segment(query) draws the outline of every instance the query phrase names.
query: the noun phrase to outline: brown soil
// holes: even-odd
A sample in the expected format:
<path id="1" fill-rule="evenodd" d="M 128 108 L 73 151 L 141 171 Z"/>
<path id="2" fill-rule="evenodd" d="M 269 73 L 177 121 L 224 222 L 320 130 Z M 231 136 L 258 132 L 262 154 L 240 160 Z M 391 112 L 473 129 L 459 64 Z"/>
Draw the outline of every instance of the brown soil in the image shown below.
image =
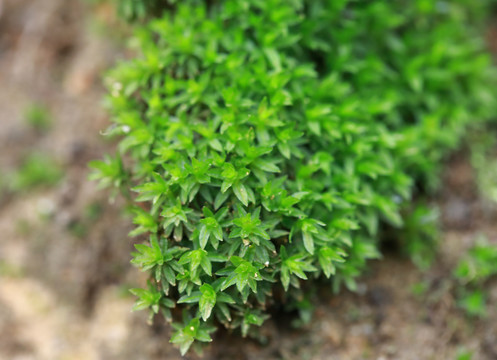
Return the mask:
<path id="1" fill-rule="evenodd" d="M 129 265 L 132 242 L 126 235 L 131 228 L 129 221 L 121 215 L 122 204 L 109 202 L 107 193 L 98 191 L 95 184 L 88 181 L 87 162 L 112 149 L 98 134 L 109 123 L 101 106 L 103 91 L 100 79 L 101 73 L 122 55 L 122 39 L 113 35 L 112 9 L 103 6 L 93 7 L 75 1 L 53 0 L 0 0 L 0 176 L 14 172 L 27 154 L 35 152 L 50 155 L 63 167 L 65 176 L 58 186 L 24 191 L 15 194 L 0 190 L 0 359 L 89 359 L 180 359 L 179 352 L 168 343 L 169 328 L 158 321 L 152 326 L 146 325 L 146 313 L 130 313 L 133 300 L 127 293 L 127 288 L 141 286 L 146 279 Z M 446 185 L 437 200 L 442 212 L 443 232 L 441 251 L 432 269 L 423 273 L 398 254 L 386 254 L 383 260 L 371 263 L 370 270 L 361 280 L 358 294 L 346 293 L 334 297 L 327 288 L 317 298 L 317 309 L 311 325 L 293 330 L 290 315 L 276 315 L 261 329 L 268 339 L 265 345 L 222 332 L 205 352 L 205 359 L 267 360 L 272 359 L 455 359 L 461 350 L 473 352 L 473 359 L 497 359 L 497 284 L 489 285 L 490 303 L 488 318 L 480 320 L 470 320 L 457 309 L 450 280 L 451 268 L 482 232 L 490 241 L 497 242 L 496 212 L 478 200 L 472 168 L 463 153 L 450 162 L 443 181 Z M 52 129 L 44 134 L 35 130 L 25 122 L 25 111 L 33 102 L 47 105 L 53 119 Z M 416 296 L 411 289 L 420 282 L 430 285 L 426 295 Z"/>

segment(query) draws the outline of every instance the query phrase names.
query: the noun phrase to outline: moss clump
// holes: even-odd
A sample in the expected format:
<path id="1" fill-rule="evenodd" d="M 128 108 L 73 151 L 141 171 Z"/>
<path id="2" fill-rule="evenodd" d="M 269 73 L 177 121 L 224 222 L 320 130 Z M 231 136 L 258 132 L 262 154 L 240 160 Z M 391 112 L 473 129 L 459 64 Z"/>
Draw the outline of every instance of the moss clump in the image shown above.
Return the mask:
<path id="1" fill-rule="evenodd" d="M 177 328 L 171 340 L 185 353 L 191 345 L 209 341 L 217 324 L 240 329 L 244 336 L 263 323 L 268 305 L 300 301 L 309 280 L 326 277 L 337 291 L 343 283 L 352 290 L 367 260 L 379 257 L 377 232 L 381 221 L 401 228 L 400 208 L 410 202 L 417 183 L 426 189 L 436 183 L 436 170 L 443 157 L 459 143 L 469 125 L 495 115 L 494 86 L 495 74 L 476 25 L 489 2 L 461 1 L 396 1 L 252 0 L 202 1 L 186 0 L 168 7 L 162 16 L 137 29 L 134 42 L 142 55 L 118 65 L 108 76 L 110 93 L 108 100 L 114 124 L 110 133 L 121 137 L 117 155 L 96 163 L 94 177 L 136 193 L 133 235 L 147 234 L 150 242 L 138 246 L 132 262 L 152 275 L 149 289 L 135 289 L 137 309 L 150 308 L 152 315 L 161 311 Z M 179 319 L 173 307 L 183 309 L 183 320 Z"/>

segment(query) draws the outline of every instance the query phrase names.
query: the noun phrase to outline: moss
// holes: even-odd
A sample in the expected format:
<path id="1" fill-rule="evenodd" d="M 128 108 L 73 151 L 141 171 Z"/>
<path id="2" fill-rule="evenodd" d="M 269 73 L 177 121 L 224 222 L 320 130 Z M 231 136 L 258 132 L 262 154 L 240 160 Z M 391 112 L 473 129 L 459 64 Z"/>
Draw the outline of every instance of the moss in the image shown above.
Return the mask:
<path id="1" fill-rule="evenodd" d="M 135 309 L 151 308 L 151 314 L 162 312 L 177 328 L 171 340 L 185 353 L 191 345 L 207 341 L 219 323 L 248 335 L 264 321 L 268 307 L 282 303 L 305 303 L 305 290 L 315 278 L 326 277 L 337 291 L 343 284 L 352 290 L 368 259 L 380 257 L 377 229 L 383 222 L 399 228 L 403 226 L 402 208 L 409 208 L 415 189 L 431 189 L 437 182 L 437 170 L 447 154 L 457 147 L 468 128 L 495 115 L 495 73 L 478 32 L 487 2 L 270 0 L 185 1 L 168 7 L 164 15 L 137 28 L 134 43 L 142 54 L 117 66 L 107 77 L 109 88 L 108 102 L 113 123 L 107 134 L 121 137 L 116 155 L 94 163 L 94 177 L 131 195 L 135 204 L 133 235 L 148 234 L 149 242 L 138 246 L 132 263 L 151 274 L 150 288 L 132 290 L 139 299 Z M 170 308 L 183 308 L 183 321 Z"/>

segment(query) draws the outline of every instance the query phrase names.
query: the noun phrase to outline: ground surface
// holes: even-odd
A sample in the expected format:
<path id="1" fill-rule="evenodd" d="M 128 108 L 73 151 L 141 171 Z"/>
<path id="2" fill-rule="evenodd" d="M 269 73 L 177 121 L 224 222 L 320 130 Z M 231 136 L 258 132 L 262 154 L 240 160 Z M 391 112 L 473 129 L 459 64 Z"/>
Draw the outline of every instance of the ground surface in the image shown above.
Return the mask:
<path id="1" fill-rule="evenodd" d="M 142 286 L 145 278 L 128 264 L 132 243 L 127 236 L 131 225 L 120 213 L 120 203 L 109 204 L 106 193 L 97 191 L 95 184 L 87 181 L 87 162 L 112 149 L 98 134 L 108 123 L 101 105 L 102 89 L 99 75 L 123 54 L 121 40 L 113 35 L 112 9 L 102 6 L 91 8 L 76 1 L 58 0 L 0 0 L 0 179 L 8 179 L 29 155 L 40 154 L 51 159 L 63 169 L 63 177 L 55 186 L 27 187 L 15 192 L 0 189 L 0 360 L 180 359 L 178 352 L 168 344 L 168 328 L 162 324 L 146 325 L 146 314 L 129 312 L 133 301 L 126 291 L 130 287 Z M 456 307 L 450 280 L 451 269 L 465 250 L 473 244 L 480 233 L 485 233 L 490 241 L 497 242 L 496 212 L 479 200 L 475 189 L 473 171 L 462 153 L 451 161 L 444 177 L 444 186 L 437 199 L 442 213 L 443 235 L 441 251 L 432 269 L 423 273 L 396 253 L 387 253 L 382 261 L 371 263 L 370 271 L 361 280 L 359 293 L 334 296 L 326 289 L 318 297 L 318 307 L 311 325 L 299 330 L 291 330 L 289 316 L 274 316 L 262 329 L 268 340 L 266 346 L 222 332 L 205 354 L 204 359 L 268 360 L 273 359 L 456 359 L 462 350 L 472 353 L 474 359 L 497 359 L 497 286 L 490 284 L 490 312 L 486 319 L 470 322 Z M 48 110 L 53 123 L 48 131 L 36 130 L 26 122 L 26 111 L 34 104 L 43 104 Z M 425 295 L 414 295 L 412 288 L 421 282 L 431 287 Z"/>

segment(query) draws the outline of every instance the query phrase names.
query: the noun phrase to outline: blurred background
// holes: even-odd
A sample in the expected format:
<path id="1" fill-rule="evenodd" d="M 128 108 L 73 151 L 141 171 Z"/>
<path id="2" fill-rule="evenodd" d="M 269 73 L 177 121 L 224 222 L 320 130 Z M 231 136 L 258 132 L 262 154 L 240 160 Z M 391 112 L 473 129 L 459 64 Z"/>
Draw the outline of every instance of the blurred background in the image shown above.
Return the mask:
<path id="1" fill-rule="evenodd" d="M 127 235 L 132 226 L 123 213 L 122 201 L 109 202 L 108 193 L 97 189 L 96 184 L 88 181 L 87 162 L 113 150 L 113 144 L 104 141 L 100 132 L 109 125 L 102 104 L 102 75 L 116 60 L 129 56 L 124 49 L 130 31 L 116 19 L 114 6 L 108 2 L 53 0 L 0 0 L 0 360 L 41 359 L 180 359 L 179 352 L 168 343 L 168 327 L 159 320 L 148 326 L 145 313 L 130 313 L 134 300 L 127 289 L 143 285 L 145 277 L 129 265 L 133 242 Z M 358 294 L 346 293 L 334 298 L 328 288 L 316 295 L 318 304 L 313 322 L 299 329 L 292 328 L 296 314 L 275 314 L 262 330 L 266 338 L 263 344 L 221 332 L 205 354 L 206 359 L 497 359 L 497 282 L 486 282 L 485 295 L 490 305 L 483 310 L 477 298 L 467 305 L 484 316 L 468 317 L 456 300 L 452 272 L 467 250 L 480 241 L 497 244 L 497 214 L 492 199 L 497 200 L 497 158 L 494 153 L 470 146 L 451 158 L 443 177 L 444 186 L 433 205 L 440 209 L 441 241 L 451 245 L 441 247 L 433 266 L 423 272 L 393 250 L 386 249 L 385 260 L 372 262 L 370 271 L 361 281 Z M 496 29 L 488 28 L 489 46 L 497 49 Z M 474 143 L 482 143 L 484 139 L 474 138 Z"/>

